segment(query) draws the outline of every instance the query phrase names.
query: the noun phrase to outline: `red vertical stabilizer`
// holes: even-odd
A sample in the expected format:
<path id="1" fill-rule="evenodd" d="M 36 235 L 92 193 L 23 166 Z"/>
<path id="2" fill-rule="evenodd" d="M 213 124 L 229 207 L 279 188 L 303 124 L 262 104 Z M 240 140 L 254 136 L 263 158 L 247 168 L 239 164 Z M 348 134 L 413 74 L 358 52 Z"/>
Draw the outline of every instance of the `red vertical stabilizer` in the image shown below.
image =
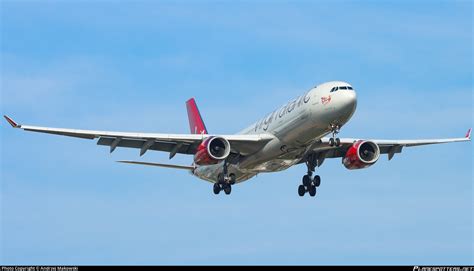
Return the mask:
<path id="1" fill-rule="evenodd" d="M 194 99 L 195 98 L 190 98 L 186 103 L 187 110 L 190 128 L 191 133 L 194 134 L 206 134 L 208 133 L 198 108 Z"/>

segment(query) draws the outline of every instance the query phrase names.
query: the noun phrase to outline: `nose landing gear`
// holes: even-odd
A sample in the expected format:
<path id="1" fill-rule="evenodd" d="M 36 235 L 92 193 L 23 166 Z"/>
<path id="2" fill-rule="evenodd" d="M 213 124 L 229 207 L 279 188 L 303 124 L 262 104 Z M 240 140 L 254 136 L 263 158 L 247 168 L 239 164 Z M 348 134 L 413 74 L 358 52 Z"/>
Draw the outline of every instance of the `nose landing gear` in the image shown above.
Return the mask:
<path id="1" fill-rule="evenodd" d="M 340 126 L 338 125 L 331 124 L 330 129 L 331 127 L 332 136 L 329 140 L 329 145 L 332 146 L 340 146 L 341 143 L 339 138 L 337 138 L 337 134 L 338 134 L 340 130 Z"/>

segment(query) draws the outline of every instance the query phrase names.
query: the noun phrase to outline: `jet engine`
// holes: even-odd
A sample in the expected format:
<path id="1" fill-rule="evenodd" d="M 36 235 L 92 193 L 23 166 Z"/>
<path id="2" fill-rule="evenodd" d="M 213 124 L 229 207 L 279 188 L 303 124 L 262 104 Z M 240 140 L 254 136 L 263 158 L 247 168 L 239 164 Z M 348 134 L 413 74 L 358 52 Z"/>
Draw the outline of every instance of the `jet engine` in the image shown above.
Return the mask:
<path id="1" fill-rule="evenodd" d="M 345 155 L 342 160 L 342 162 L 347 169 L 360 169 L 368 167 L 374 164 L 379 158 L 380 154 L 380 150 L 379 146 L 375 143 L 371 141 L 366 141 L 361 140 L 354 142 L 352 146 L 348 149 Z"/>
<path id="2" fill-rule="evenodd" d="M 230 153 L 230 143 L 225 138 L 219 137 L 209 137 L 203 141 L 198 147 L 196 152 L 194 156 L 194 160 L 195 164 L 202 165 L 207 165 L 216 164 L 221 161 L 227 158 Z"/>

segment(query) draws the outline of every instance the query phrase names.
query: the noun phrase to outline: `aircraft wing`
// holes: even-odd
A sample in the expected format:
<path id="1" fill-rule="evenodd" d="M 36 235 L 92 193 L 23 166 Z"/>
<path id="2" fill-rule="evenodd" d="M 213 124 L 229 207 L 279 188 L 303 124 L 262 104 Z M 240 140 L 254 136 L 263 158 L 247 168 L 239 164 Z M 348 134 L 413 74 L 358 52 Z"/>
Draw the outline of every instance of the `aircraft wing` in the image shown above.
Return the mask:
<path id="1" fill-rule="evenodd" d="M 330 158 L 343 157 L 350 146 L 355 142 L 359 140 L 371 141 L 378 145 L 380 149 L 380 154 L 388 154 L 388 159 L 391 160 L 396 153 L 400 153 L 404 147 L 409 147 L 425 145 L 436 144 L 470 141 L 471 139 L 471 129 L 469 129 L 465 136 L 458 138 L 436 139 L 401 140 L 368 139 L 346 138 L 340 138 L 341 145 L 337 147 L 329 146 L 329 138 L 323 138 L 312 147 L 312 151 L 318 153 L 324 154 L 324 158 Z"/>
<path id="2" fill-rule="evenodd" d="M 110 152 L 112 152 L 118 147 L 136 148 L 140 150 L 140 155 L 143 155 L 147 150 L 164 151 L 170 153 L 170 160 L 176 153 L 189 154 L 194 154 L 198 146 L 204 139 L 214 135 L 204 134 L 172 134 L 150 133 L 117 132 L 109 131 L 82 130 L 74 129 L 57 128 L 22 125 L 18 124 L 7 116 L 4 116 L 12 127 L 29 131 L 88 139 L 98 139 L 97 144 L 100 145 L 110 146 Z M 229 141 L 233 153 L 245 155 L 255 152 L 261 148 L 274 137 L 269 134 L 258 134 L 256 135 L 218 135 Z"/>

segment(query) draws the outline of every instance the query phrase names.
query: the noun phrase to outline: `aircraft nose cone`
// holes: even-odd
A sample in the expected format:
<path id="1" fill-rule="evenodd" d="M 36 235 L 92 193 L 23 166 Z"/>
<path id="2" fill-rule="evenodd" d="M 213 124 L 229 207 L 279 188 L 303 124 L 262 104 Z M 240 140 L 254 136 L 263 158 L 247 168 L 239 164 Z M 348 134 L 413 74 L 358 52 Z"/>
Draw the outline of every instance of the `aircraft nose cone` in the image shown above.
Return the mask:
<path id="1" fill-rule="evenodd" d="M 355 111 L 357 104 L 357 99 L 355 91 L 351 90 L 347 90 L 340 94 L 342 94 L 339 98 L 339 109 L 342 114 L 342 116 L 346 118 L 350 118 Z"/>
<path id="2" fill-rule="evenodd" d="M 343 93 L 342 101 L 343 107 L 347 108 L 348 109 L 354 109 L 357 103 L 357 99 L 356 94 L 354 90 L 349 90 Z"/>

